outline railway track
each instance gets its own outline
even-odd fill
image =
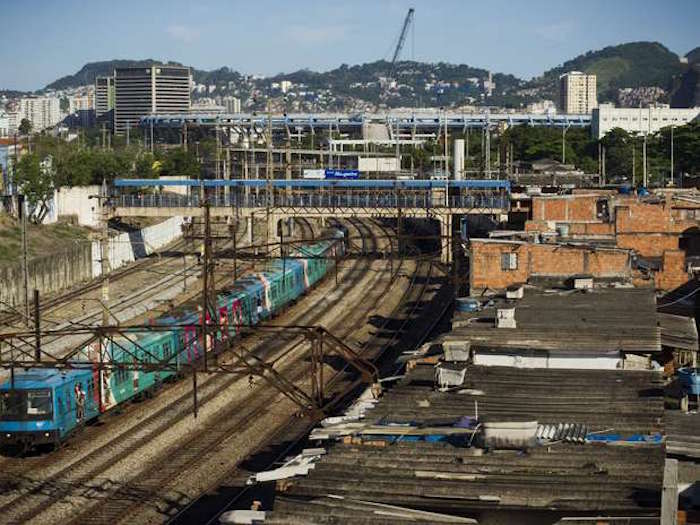
[[[142,265],[136,266],[121,274],[119,278],[139,272],[146,272],[165,275],[154,283],[139,286],[137,290],[109,303],[109,313],[115,323],[121,323],[144,315],[148,312],[166,311],[184,293],[188,299],[190,295],[199,293],[196,286],[192,286],[200,277],[201,271],[197,263],[181,268],[179,261],[157,260],[148,269]],[[75,306],[68,309],[64,316],[72,318],[68,321],[47,319],[46,314],[53,310],[58,310],[67,303],[82,303],[82,307],[93,298],[78,299],[82,296],[100,287],[99,281],[59,297],[44,305],[43,321],[56,324],[55,328],[86,327],[100,324],[103,314],[102,307],[86,312],[70,313],[75,311]],[[58,356],[64,355],[65,349],[77,347],[88,340],[85,335],[79,336],[47,337],[42,341],[43,351]],[[308,221],[302,221],[301,226],[304,233],[302,238],[313,238],[313,229]],[[219,274],[216,279],[218,285],[223,284],[230,280],[230,276]],[[254,268],[256,263],[249,263],[238,268],[241,274]],[[184,248],[186,241],[180,240],[166,251],[174,251],[177,247]],[[15,350],[7,349],[2,351],[3,358],[10,358]],[[190,285],[188,295],[182,284],[189,279]],[[110,273],[110,280],[113,285],[115,280]],[[27,351],[31,353],[34,348],[26,347]],[[0,373],[0,377],[7,374]]]
[[[418,266],[412,275],[410,283],[404,292],[398,305],[391,317],[386,318],[375,333],[363,347],[363,356],[369,358],[378,365],[384,353],[390,351],[406,332],[407,325],[416,320],[417,315],[423,306],[425,297],[434,284],[436,267],[433,256],[418,257]],[[259,448],[263,449],[276,442],[285,444],[267,458],[266,463],[256,466],[261,470],[272,467],[289,455],[291,451],[299,449],[306,436],[317,422],[287,421],[276,429]],[[250,491],[250,487],[244,485],[232,495],[228,495],[214,505],[218,510],[210,512],[211,503],[201,505],[197,509],[197,501],[191,503],[177,513],[170,523],[183,524],[195,522],[199,523],[216,524],[221,514],[232,507]],[[328,394],[332,396],[343,391],[343,386],[349,382],[347,376],[348,372],[346,366],[334,374],[326,386]],[[224,484],[231,485],[231,479],[242,479],[241,473],[229,472],[212,483],[209,489],[209,493],[216,493],[216,488]],[[409,349],[418,348],[432,330],[439,319],[429,322],[429,329],[417,335],[418,339],[413,339]],[[394,319],[394,314],[401,317],[400,324],[389,329],[390,337],[385,341],[387,325]],[[351,399],[338,398],[339,403],[349,403]],[[448,306],[444,306],[438,315],[440,319]],[[393,363],[395,355],[388,355],[388,362]],[[210,496],[207,501],[211,502],[214,498]]]
[[[184,252],[187,246],[187,241],[181,238],[164,248],[155,252],[149,256],[129,264],[124,267],[113,271],[109,273],[110,284],[113,286],[128,277],[141,272],[153,274],[172,274],[172,267],[180,262],[175,263],[169,257],[164,259],[163,254],[170,252]],[[81,297],[101,289],[102,281],[97,279],[41,301],[40,308],[43,323],[58,324],[61,320],[52,319],[49,315],[67,304],[73,303]],[[0,315],[0,327],[8,327],[22,323],[23,315],[16,311]],[[243,227],[236,233],[237,237],[241,237],[246,233],[247,221],[239,221]],[[183,271],[196,272],[196,265],[189,265]],[[96,310],[95,315],[101,315],[101,310]],[[182,279],[182,271],[177,275]],[[310,227],[307,222],[305,229]]]
[[[172,426],[185,420],[191,409],[190,393],[186,393],[167,406],[120,435],[110,442],[60,469],[41,482],[32,482],[30,477],[25,477],[28,484],[20,494],[13,498],[0,497],[0,503],[3,516],[11,517],[12,521],[27,521],[43,513],[45,509],[67,497],[90,498],[94,491],[101,493],[100,488],[88,482],[99,478],[119,461],[145,446]],[[202,405],[206,406],[240,378],[217,376],[204,382],[200,389]],[[275,345],[284,346],[284,342],[276,338],[261,338],[259,347],[269,353],[274,352]],[[364,271],[361,267],[364,263],[359,259],[355,264],[356,268],[350,272],[354,285]],[[310,315],[306,312],[299,317],[305,322],[312,322],[321,314]],[[99,505],[101,514],[110,514],[115,505]],[[80,518],[85,522],[102,520],[91,513]],[[186,448],[181,461],[187,462],[190,449]],[[235,419],[237,425],[246,424],[240,417]],[[340,301],[342,297],[337,297],[335,303]],[[111,498],[109,502],[118,501]],[[247,402],[250,407],[256,406]],[[174,462],[169,458],[168,463]],[[156,480],[156,484],[163,482]]]
[[[164,289],[170,289],[177,290],[183,273],[180,272],[143,287],[137,292],[123,297],[111,304],[111,312],[118,316],[121,312],[135,311],[143,313],[154,306],[147,303],[152,296],[156,296]],[[43,345],[44,351],[50,351],[56,355],[61,355],[61,350],[80,343],[80,337],[71,339],[65,336],[61,338],[44,338]],[[71,324],[79,326],[87,326],[100,322],[102,313],[98,311],[84,314],[74,319]],[[21,464],[6,465],[6,457],[0,457],[0,472],[4,470],[5,478],[16,474],[21,475],[24,468]],[[87,425],[71,442],[70,447],[75,439],[79,443],[83,440],[93,439],[100,430],[99,426]],[[50,463],[50,456],[43,455],[23,459],[27,467],[32,468]],[[299,225],[303,231],[302,237],[311,240],[314,236],[313,228],[308,221],[304,221]],[[200,277],[201,272],[196,264],[186,269],[193,278],[192,282]],[[239,268],[243,274],[256,264],[248,264]],[[190,286],[191,293],[200,294],[196,286]],[[226,281],[230,278],[218,276],[217,283]],[[114,417],[115,413],[109,413],[102,416],[102,419]],[[119,320],[128,320],[131,315],[124,315]],[[179,241],[176,245],[184,247],[184,241]],[[5,375],[4,371],[0,372],[0,376]],[[133,271],[144,271],[138,268]],[[177,247],[171,246],[170,251]],[[5,349],[6,354],[11,353]],[[96,286],[100,286],[99,281]]]

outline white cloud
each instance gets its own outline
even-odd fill
[[[175,24],[174,24],[167,27],[166,30],[167,33],[172,39],[180,41],[184,43],[190,43],[198,39],[200,35],[199,30],[191,27]]]

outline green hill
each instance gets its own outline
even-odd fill
[[[692,64],[700,62],[700,46],[695,48],[689,52],[685,55],[688,60],[689,63]]]
[[[658,42],[634,42],[604,48],[597,51],[590,51],[544,73],[544,75],[533,80],[531,85],[539,87],[551,98],[557,98],[557,83],[560,75],[570,71],[579,71],[597,75],[598,98],[600,102],[615,101],[617,96],[617,89],[629,87],[658,86],[668,91],[672,90],[674,78],[685,71],[685,67],[680,61],[677,55]]]
[[[375,104],[384,103],[390,106],[446,106],[463,104],[468,101],[513,107],[521,107],[528,102],[540,99],[558,100],[558,77],[569,70],[597,74],[598,98],[600,102],[616,101],[618,88],[657,86],[666,90],[675,105],[682,105],[697,99],[697,68],[691,64],[700,62],[700,47],[688,53],[689,66],[681,63],[678,56],[658,42],[635,42],[608,47],[595,51],[590,51],[547,71],[541,76],[526,82],[510,74],[494,73],[496,89],[492,97],[484,99],[481,83],[488,75],[487,70],[463,64],[435,63],[405,61],[397,62],[395,72],[399,86],[387,100],[378,80],[388,74],[391,65],[383,60],[357,65],[344,65],[326,72],[315,72],[306,69],[250,81],[237,72],[227,67],[206,71],[193,69],[194,82],[220,87],[217,94],[233,90],[240,96],[248,96],[255,90],[274,94],[271,84],[285,79],[319,92],[327,92],[336,98],[333,107],[339,109],[356,99]],[[146,66],[163,63],[152,59],[139,60],[113,60],[88,63],[77,73],[63,77],[48,85],[47,89],[62,89],[95,83],[95,76],[111,74],[115,67]],[[173,65],[182,65],[175,62],[167,62]]]
[[[94,84],[96,76],[107,76],[112,74],[115,68],[122,67],[147,67],[153,65],[157,65],[164,64],[164,62],[152,59],[136,60],[127,60],[112,60],[87,63],[75,74],[62,77],[46,86],[45,89],[53,89],[58,90],[71,88],[86,85]],[[167,64],[174,65],[182,65],[176,62],[167,62]]]

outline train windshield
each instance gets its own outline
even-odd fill
[[[36,420],[51,419],[53,414],[51,391],[48,389],[38,389],[36,390],[9,390],[0,392],[0,420],[10,421],[25,420]]]

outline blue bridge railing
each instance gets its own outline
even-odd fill
[[[263,193],[257,195],[252,192],[248,194],[210,195],[205,198],[212,207],[252,208],[270,207],[297,208],[405,208],[410,209],[455,208],[470,209],[474,208],[508,210],[510,203],[509,196],[498,194],[483,194],[451,195],[446,202],[444,197],[435,196],[428,193],[400,194],[353,194],[307,193],[287,195],[283,193],[276,193],[270,198]],[[162,194],[126,194],[110,198],[109,204],[114,207],[137,208],[155,208],[198,207],[202,205],[204,200],[199,194],[184,195]]]

